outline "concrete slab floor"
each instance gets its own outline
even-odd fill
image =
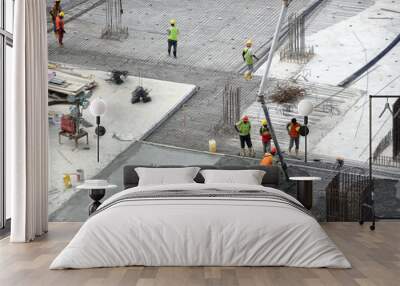
[[[202,10],[203,6],[198,7],[197,2],[189,1],[179,4],[180,9],[175,9],[174,0],[167,3],[173,6],[167,7],[160,3],[155,4],[150,2],[146,4],[131,0],[125,8],[125,14],[140,16],[133,20],[129,19],[127,25],[133,25],[136,34],[131,34],[127,41],[122,42],[108,41],[101,41],[98,37],[101,25],[95,26],[94,23],[101,23],[104,19],[104,7],[101,6],[71,22],[71,33],[76,33],[71,38],[71,45],[63,49],[57,49],[50,38],[49,59],[55,59],[65,62],[77,63],[100,68],[104,67],[122,69],[126,69],[134,73],[142,72],[143,76],[195,84],[200,87],[200,91],[185,106],[147,139],[151,141],[201,150],[208,150],[208,139],[213,138],[217,139],[219,150],[225,153],[237,154],[238,140],[230,135],[221,134],[214,128],[220,123],[222,107],[221,95],[224,84],[229,78],[233,78],[233,83],[241,87],[241,106],[243,110],[254,102],[260,78],[255,78],[250,82],[245,82],[240,76],[231,73],[235,68],[224,69],[230,65],[224,65],[223,70],[229,70],[229,72],[218,71],[214,70],[217,66],[206,66],[202,64],[193,65],[189,67],[187,59],[169,60],[165,61],[159,58],[160,50],[154,48],[151,39],[147,36],[159,33],[162,25],[169,25],[162,20],[168,20],[169,13],[174,9],[176,17],[183,15],[182,22],[178,22],[186,37],[196,37],[190,49],[190,53],[199,53],[198,49],[216,50],[212,46],[213,41],[205,41],[201,27],[205,27],[205,31],[213,37],[215,36],[208,27],[212,22],[215,29],[223,27],[231,15],[241,15],[240,19],[233,21],[235,25],[244,21],[250,22],[245,25],[247,33],[261,33],[263,43],[272,36],[272,30],[265,31],[254,28],[263,21],[261,15],[267,16],[273,11],[278,11],[280,1],[274,0],[266,7],[264,2],[257,1],[250,4],[246,3],[230,3],[230,8],[223,11],[217,10],[226,5],[227,1],[217,1],[204,11],[210,11],[208,15],[204,15]],[[241,65],[240,49],[236,50],[232,59],[232,51],[217,59],[213,59],[210,63],[224,62],[230,59],[230,64],[236,61]],[[257,23],[253,23],[244,14],[242,19],[243,5],[249,5],[246,10],[253,19],[257,18]],[[328,4],[329,12],[334,16],[340,7]],[[137,49],[141,44],[147,47],[138,51],[126,53],[126,49],[130,47]],[[292,7],[295,10],[306,5],[294,0]],[[196,31],[189,29],[194,28],[192,24],[186,25],[185,21],[197,23]],[[114,52],[111,47],[124,46],[121,51]],[[226,49],[227,43],[220,43],[217,49]],[[239,29],[233,34],[242,35],[244,30]],[[217,20],[213,19],[215,13],[219,13],[224,16],[217,16]],[[249,13],[257,7],[260,11],[256,13]],[[259,14],[263,8],[269,10],[264,14]],[[356,5],[367,6],[364,0]],[[88,34],[89,27],[92,27],[92,34]],[[238,43],[241,50],[244,43]],[[322,18],[318,12],[316,18]],[[140,39],[134,41],[133,36]],[[166,42],[161,41],[161,47]],[[213,12],[212,7],[218,9]],[[317,30],[314,24],[313,31]],[[342,15],[337,21],[343,19]],[[195,13],[198,17],[192,17]],[[143,56],[144,51],[147,55]]]
[[[104,55],[116,55],[129,59],[134,58],[142,61],[163,64],[183,65],[189,68],[194,66],[213,70],[234,71],[239,69],[243,64],[241,54],[245,41],[250,38],[254,40],[254,48],[256,52],[263,49],[263,45],[269,41],[272,36],[279,13],[282,0],[272,0],[267,3],[261,0],[247,1],[234,0],[200,1],[187,0],[147,1],[132,0],[122,2],[124,13],[122,17],[123,25],[129,28],[129,36],[126,40],[116,41],[109,41],[100,39],[101,31],[105,27],[106,15],[105,3],[99,6],[68,23],[65,28],[67,32],[64,37],[64,49],[59,49],[53,37],[49,37],[49,54],[60,53],[70,50],[96,54],[100,52]],[[167,56],[167,37],[166,32],[169,26],[169,22],[172,18],[177,19],[177,25],[181,31],[178,44],[178,61]],[[290,6],[290,12],[299,12],[310,4],[314,0],[293,0]]]
[[[144,88],[149,89],[152,102],[131,104],[131,93],[139,83],[139,79],[130,75],[122,85],[118,85],[104,81],[109,77],[106,72],[95,70],[86,70],[79,68],[73,68],[69,71],[85,75],[93,75],[98,85],[93,91],[92,99],[100,97],[107,102],[107,111],[101,119],[101,125],[107,129],[106,134],[100,138],[100,162],[97,164],[96,155],[97,151],[96,144],[97,140],[94,131],[95,127],[84,128],[89,134],[89,144],[87,145],[85,139],[81,139],[77,148],[72,140],[61,136],[62,144],[58,142],[58,133],[60,129],[58,125],[50,125],[50,186],[49,211],[51,212],[61,204],[72,191],[64,191],[62,178],[64,173],[74,173],[78,169],[84,169],[86,178],[93,177],[131,144],[135,140],[139,140],[160,123],[185,100],[192,95],[196,88],[194,85],[163,81],[145,78],[140,79]],[[69,105],[54,105],[49,107],[49,111],[65,114],[69,113]],[[83,110],[83,118],[95,125],[95,119],[88,110]]]
[[[389,20],[393,13],[385,11],[386,7],[400,5],[391,0],[384,0],[373,2],[369,1],[351,2],[339,0],[324,7],[320,10],[322,15],[325,10],[329,11],[337,5],[343,6],[343,13],[337,13],[336,17],[342,17],[348,9],[354,16],[306,37],[306,43],[315,47],[315,55],[305,64],[281,61],[278,52],[274,57],[271,69],[271,77],[275,77],[285,80],[289,78],[299,78],[316,85],[337,85],[346,78],[383,50],[397,36],[400,29],[400,19],[396,18]],[[400,90],[399,71],[400,47],[396,46],[389,52],[375,65],[346,88],[345,93],[355,88],[363,92],[360,94],[354,94],[353,98],[358,100],[353,102],[337,86],[338,92],[332,92],[333,98],[349,102],[346,109],[335,107],[336,116],[332,116],[334,124],[327,128],[325,122],[316,124],[312,122],[312,117],[316,115],[315,109],[311,116],[311,131],[318,130],[315,139],[309,146],[309,151],[315,154],[322,154],[333,157],[342,156],[347,159],[363,161],[368,161],[369,129],[368,94],[399,94]],[[386,100],[373,100],[372,113],[372,131],[373,136],[372,147],[374,151],[383,138],[393,129],[391,112],[381,113],[385,106]],[[264,73],[265,64],[255,72],[260,75]],[[393,104],[396,99],[388,99],[389,104]],[[359,9],[366,5],[371,6],[364,10]],[[319,104],[317,100],[313,103]],[[318,90],[316,94],[321,94]],[[311,137],[316,133],[311,133]]]

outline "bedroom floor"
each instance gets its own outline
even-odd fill
[[[344,253],[352,264],[353,268],[348,270],[332,269],[311,269],[276,267],[131,267],[103,269],[73,270],[48,270],[49,264],[79,229],[82,223],[50,223],[48,235],[30,244],[9,244],[8,237],[0,241],[0,285],[31,285],[69,285],[130,285],[143,286],[214,285],[241,286],[268,285],[369,285],[398,285],[398,273],[400,273],[400,222],[390,221],[378,222],[376,232],[370,232],[368,224],[361,226],[356,223],[326,223],[322,225],[332,239]]]

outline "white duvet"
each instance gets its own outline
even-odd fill
[[[350,268],[350,264],[341,252],[326,234],[316,220],[293,206],[256,199],[210,198],[187,198],[180,200],[175,198],[167,199],[163,198],[134,201],[126,201],[116,204],[89,218],[69,244],[51,264],[50,269],[108,267],[135,265],[156,266],[280,266]],[[232,190],[263,190],[284,196],[294,201],[292,197],[278,190],[259,186],[223,184],[185,184],[131,188],[119,193],[105,201],[100,208],[112,200],[132,192],[175,190],[201,190],[205,187]]]

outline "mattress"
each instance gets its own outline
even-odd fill
[[[134,187],[116,194],[105,201],[99,208],[84,224],[72,240],[50,265],[50,269],[114,267],[139,265],[150,266],[276,266],[350,268],[350,263],[307,210],[294,198],[277,189],[251,185],[227,184],[193,184]]]

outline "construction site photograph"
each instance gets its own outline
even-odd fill
[[[86,191],[77,187],[88,179],[103,179],[117,187],[106,191],[104,200],[123,189],[123,168],[127,165],[150,165],[279,166],[281,172],[280,189],[295,196],[297,189],[293,177],[306,176],[321,178],[314,182],[311,213],[320,221],[352,221],[400,217],[400,0],[254,0],[250,1],[230,0],[201,1],[187,0],[47,0],[48,64],[48,110],[50,150],[49,215],[51,221],[84,221],[89,217],[88,208],[91,200]],[[346,183],[348,187],[345,194],[340,190]],[[361,200],[369,190],[367,202]]]

